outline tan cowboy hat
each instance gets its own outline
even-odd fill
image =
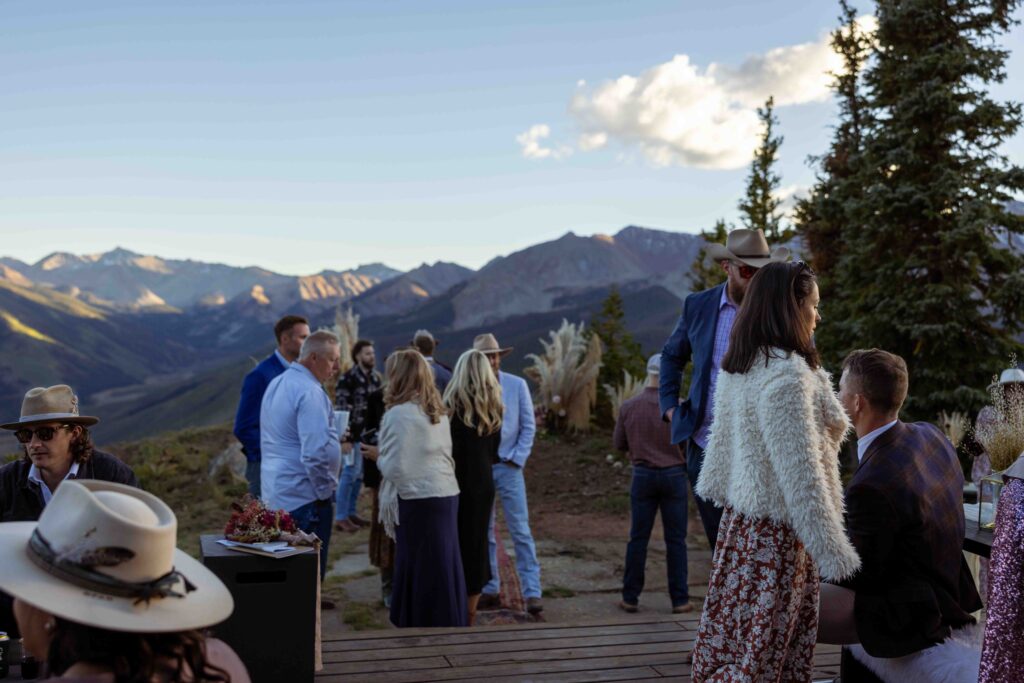
[[[66,385],[57,385],[46,388],[40,387],[31,389],[27,392],[23,400],[20,419],[18,421],[0,425],[2,429],[17,430],[24,426],[47,422],[58,422],[76,424],[88,426],[98,423],[99,419],[95,417],[79,415],[78,398],[70,387]]]
[[[504,357],[513,351],[513,347],[501,348],[494,334],[489,333],[479,335],[474,339],[473,346],[473,350],[481,351],[485,354],[499,354]]]
[[[785,247],[778,247],[774,250],[770,250],[763,230],[735,229],[728,234],[725,246],[715,243],[708,245],[707,252],[710,257],[716,261],[728,260],[737,261],[756,268],[760,268],[772,262],[784,262],[789,260],[791,256],[790,250]]]
[[[170,508],[156,496],[130,486],[97,480],[67,480],[62,482],[37,522],[15,522],[0,524],[0,589],[40,609],[76,623],[121,632],[175,632],[208,627],[223,621],[233,612],[233,598],[222,582],[206,567],[176,547],[177,520]]]

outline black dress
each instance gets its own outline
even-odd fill
[[[466,586],[468,595],[479,594],[491,578],[488,543],[488,533],[495,495],[492,466],[497,459],[500,440],[500,429],[491,435],[480,436],[475,427],[468,427],[459,415],[451,418],[452,453],[455,464],[455,472],[460,491],[458,514],[458,533]]]

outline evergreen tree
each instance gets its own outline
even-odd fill
[[[635,377],[646,377],[646,361],[640,344],[635,340],[626,327],[623,299],[617,287],[612,286],[598,313],[590,323],[586,333],[588,338],[596,333],[605,346],[597,385],[599,388],[596,409],[596,417],[598,424],[609,426],[614,423],[610,400],[603,388],[604,384],[617,386],[623,383],[623,372],[627,371]]]
[[[700,291],[714,287],[726,281],[726,275],[719,262],[709,261],[707,255],[707,246],[700,250],[691,267],[691,287],[693,291]],[[701,232],[701,237],[708,243],[724,244],[727,238],[730,229],[724,220],[719,219],[711,230]]]
[[[810,160],[818,166],[816,182],[808,196],[797,203],[795,210],[796,232],[801,238],[804,257],[818,275],[823,319],[830,322],[843,318],[841,299],[835,296],[836,269],[846,240],[857,238],[848,210],[861,196],[861,188],[857,185],[856,170],[861,158],[863,131],[870,121],[870,115],[861,86],[861,73],[872,49],[871,37],[857,23],[857,12],[845,0],[841,0],[841,26],[832,34],[831,45],[844,61],[842,71],[833,74],[833,87],[838,97],[839,121],[835,128],[832,145],[825,155]],[[837,367],[841,360],[834,325],[827,324],[818,327],[816,342],[829,367]]]
[[[789,240],[793,234],[792,229],[782,229],[782,216],[779,210],[781,200],[777,195],[781,179],[774,169],[779,148],[784,138],[774,135],[774,128],[779,123],[774,114],[774,100],[770,96],[763,107],[758,109],[758,114],[763,126],[763,130],[760,143],[755,153],[747,183],[746,196],[738,205],[742,215],[741,221],[746,228],[753,230],[759,229],[763,230],[770,244],[777,245]]]
[[[878,0],[878,48],[864,77],[871,122],[862,131],[862,153],[850,182],[860,188],[860,197],[846,201],[843,243],[832,288],[842,314],[823,323],[834,327],[836,356],[856,347],[877,346],[905,357],[911,374],[907,415],[921,419],[934,419],[939,410],[972,410],[985,402],[984,386],[1010,353],[1018,349],[1024,311],[1024,258],[1019,250],[1006,248],[1006,241],[1024,232],[1024,219],[1006,211],[1012,193],[1024,190],[1024,169],[1011,164],[998,150],[1021,126],[1021,105],[994,101],[985,89],[1005,78],[1006,53],[994,41],[1013,24],[1012,13],[1021,0]]]

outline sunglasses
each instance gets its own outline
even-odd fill
[[[69,428],[69,425],[62,425],[58,427],[43,426],[34,430],[26,428],[17,430],[13,434],[20,444],[29,444],[32,440],[33,436],[37,436],[41,441],[46,442],[50,441],[59,429]]]
[[[737,262],[732,262],[732,265],[736,270],[742,279],[747,280],[751,279],[756,273],[758,269],[752,266]]]

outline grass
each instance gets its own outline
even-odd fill
[[[542,591],[542,597],[555,599],[564,598],[570,598],[575,596],[576,592],[571,589],[557,585],[553,585],[546,588]]]
[[[390,626],[381,617],[381,613],[377,606],[361,602],[345,601],[342,608],[342,621],[356,631],[385,629]]]

